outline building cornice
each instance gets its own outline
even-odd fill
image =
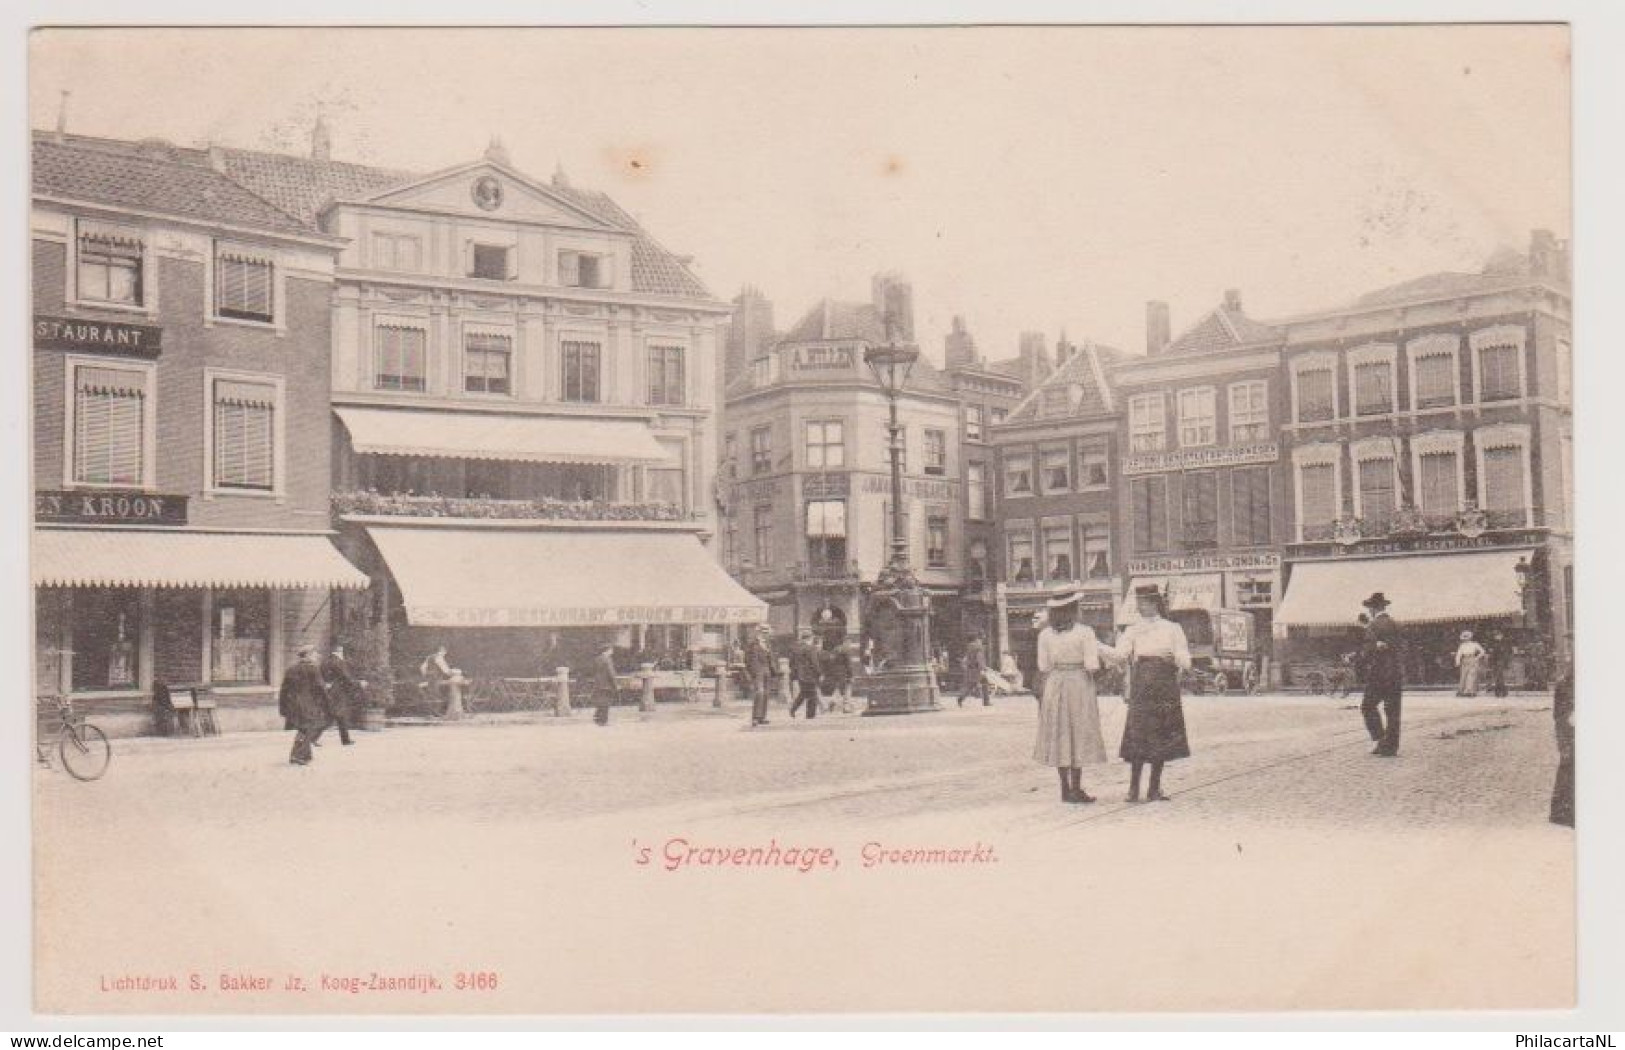
[[[32,199],[35,205],[59,209],[77,214],[86,212],[100,216],[121,217],[161,222],[185,228],[259,240],[336,250],[340,249],[349,243],[349,239],[314,231],[304,233],[208,220],[169,213],[78,199],[35,194]]]

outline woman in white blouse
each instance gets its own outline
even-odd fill
[[[1049,601],[1050,623],[1037,637],[1037,668],[1043,680],[1034,760],[1057,769],[1063,803],[1091,803],[1095,801],[1081,786],[1081,766],[1107,761],[1093,676],[1099,668],[1102,655],[1115,657],[1115,650],[1098,642],[1093,630],[1077,622],[1079,594],[1072,591]]]
[[[1131,763],[1131,783],[1126,802],[1139,803],[1142,768],[1148,763],[1151,769],[1146,801],[1164,801],[1169,797],[1160,789],[1164,762],[1190,756],[1179,685],[1179,672],[1191,670],[1191,654],[1182,627],[1162,617],[1164,601],[1159,590],[1154,585],[1135,589],[1141,620],[1125,630],[1115,653],[1130,663],[1130,684],[1120,758]]]

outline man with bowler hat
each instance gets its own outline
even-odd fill
[[[333,718],[338,730],[342,744],[347,746],[353,743],[350,733],[350,726],[363,698],[361,684],[352,676],[342,645],[336,645],[320,665],[321,676],[327,688]]]
[[[1386,757],[1396,757],[1399,749],[1401,725],[1401,701],[1403,681],[1402,649],[1398,625],[1387,612],[1389,602],[1383,592],[1375,592],[1362,603],[1369,613],[1362,653],[1367,682],[1361,709],[1367,730],[1376,746],[1371,754]]]
[[[297,731],[290,756],[290,763],[302,766],[310,764],[313,756],[312,748],[328,725],[332,722],[329,698],[317,661],[315,646],[302,644],[298,651],[298,659],[285,673],[279,692],[279,713],[284,717],[287,728]]]
[[[791,705],[789,715],[793,719],[797,711],[805,703],[807,720],[813,719],[817,716],[819,700],[819,687],[823,674],[823,663],[821,651],[814,646],[812,628],[802,627],[798,633],[798,640],[791,653],[790,660],[791,676],[796,685],[797,693]]]
[[[768,724],[769,681],[772,664],[772,654],[767,644],[768,627],[764,625],[746,641],[743,656],[746,679],[752,702],[751,726],[755,727]]]

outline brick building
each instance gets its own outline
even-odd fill
[[[366,579],[344,560],[328,537],[330,296],[340,240],[244,189],[225,175],[218,152],[39,133],[33,139],[31,236],[32,240],[35,655],[38,690],[66,693],[110,733],[148,732],[154,684],[210,686],[224,729],[280,725],[273,690],[298,645],[330,639],[330,588],[361,587]]]

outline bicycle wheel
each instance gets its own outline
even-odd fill
[[[110,744],[104,733],[94,725],[84,724],[76,729],[64,728],[59,741],[59,752],[64,768],[75,778],[82,781],[90,781],[100,778],[105,772],[110,762],[111,752]]]

